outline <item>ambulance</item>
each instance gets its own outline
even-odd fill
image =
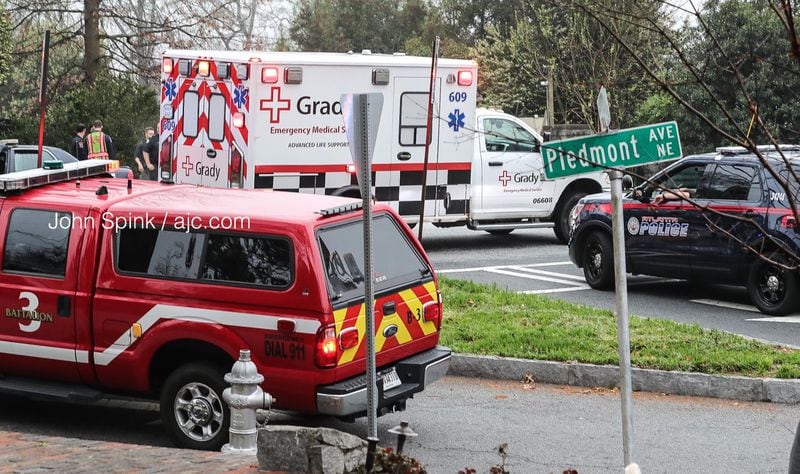
[[[167,50],[162,57],[160,139],[160,175],[162,181],[228,188],[270,188],[276,190],[355,197],[360,195],[342,116],[342,93],[382,93],[384,98],[372,167],[375,199],[392,207],[413,227],[420,219],[424,183],[424,220],[440,227],[462,226],[504,235],[518,228],[553,227],[560,240],[567,242],[570,210],[583,195],[600,192],[605,182],[601,172],[557,180],[546,180],[540,147],[543,138],[522,121],[503,112],[476,108],[478,67],[470,60],[438,59],[426,177],[425,166],[431,59],[400,54],[255,52]]]

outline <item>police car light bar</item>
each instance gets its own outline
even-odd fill
[[[31,188],[48,184],[95,176],[109,173],[118,168],[120,164],[115,160],[106,160],[95,159],[63,164],[63,168],[57,169],[35,169],[4,174],[0,176],[0,193],[25,190]]]
[[[349,204],[323,209],[317,212],[319,214],[323,217],[329,217],[359,210],[362,208],[362,202],[356,202]]]
[[[786,144],[779,144],[777,148],[772,145],[757,145],[757,151],[762,152],[789,151],[800,151],[800,145]],[[746,148],[739,146],[731,146],[729,147],[718,147],[715,151],[721,154],[732,155],[748,154],[752,152]]]

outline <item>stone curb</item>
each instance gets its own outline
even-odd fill
[[[632,368],[632,387],[634,391],[639,391],[740,400],[795,404],[800,402],[800,379],[754,378]],[[453,354],[448,375],[511,380],[523,380],[530,375],[535,382],[542,383],[588,387],[618,387],[619,367],[615,366],[557,362],[459,354]]]

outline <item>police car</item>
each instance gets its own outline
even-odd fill
[[[247,349],[265,381],[262,388],[276,398],[275,408],[347,418],[364,415],[367,408],[364,284],[370,276],[364,267],[360,202],[347,198],[293,193],[220,189],[106,178],[112,164],[109,160],[87,160],[45,170],[37,169],[0,175],[0,352],[0,392],[92,402],[110,395],[127,394],[159,400],[165,429],[179,447],[218,450],[227,439],[230,413],[222,398],[225,372],[229,372],[241,349]],[[406,401],[448,372],[451,350],[438,345],[442,311],[438,282],[431,263],[417,239],[390,206],[378,204],[373,208],[376,351],[379,413],[405,409]]]
[[[763,313],[782,316],[798,309],[800,302],[797,271],[800,237],[786,191],[777,180],[786,180],[796,200],[799,194],[797,176],[800,172],[800,145],[780,145],[780,152],[773,147],[758,147],[778,176],[773,176],[754,154],[741,147],[718,148],[716,152],[685,157],[654,176],[651,181],[633,189],[623,201],[627,271],[631,273],[746,286],[753,304]],[[608,194],[596,194],[583,198],[572,212],[573,221],[569,251],[571,260],[583,270],[586,281],[592,288],[606,290],[613,289],[614,277],[611,231],[611,203]],[[701,207],[697,207],[681,197],[687,195]]]

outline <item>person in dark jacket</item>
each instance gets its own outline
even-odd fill
[[[85,139],[86,131],[86,127],[83,123],[79,123],[76,128],[75,135],[71,138],[70,153],[79,160],[86,160],[88,155]]]

